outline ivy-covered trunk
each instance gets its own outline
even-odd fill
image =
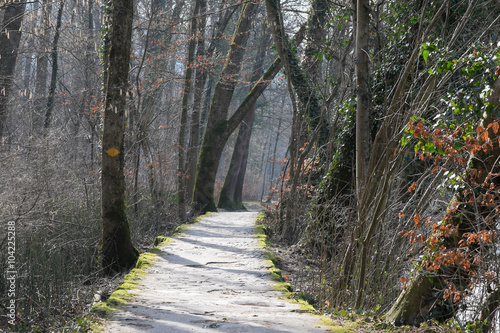
[[[289,171],[289,191],[286,198],[282,198],[283,203],[281,207],[282,211],[282,237],[290,242],[297,237],[296,222],[298,220],[297,209],[293,209],[297,203],[303,201],[299,196],[299,189],[304,162],[309,153],[314,146],[322,147],[328,135],[328,126],[323,124],[327,121],[322,113],[321,98],[310,84],[285,33],[280,0],[265,0],[267,16],[271,26],[276,49],[283,62],[285,72],[289,78],[289,92],[293,101],[297,95],[299,103],[298,110],[294,112],[292,122],[292,132],[289,145],[290,156],[288,165]],[[290,86],[293,85],[293,92]]]
[[[124,135],[126,100],[128,85],[128,75],[131,47],[133,7],[133,0],[114,0],[112,4],[113,8],[109,56],[108,80],[105,84],[104,125],[102,143],[102,230],[101,263],[107,273],[128,269],[134,265],[138,257],[139,253],[132,244],[130,234],[129,224],[125,209],[124,149]]]

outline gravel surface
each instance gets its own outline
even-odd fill
[[[327,332],[327,326],[321,324],[319,317],[302,312],[299,305],[282,300],[283,294],[275,289],[262,251],[255,236],[255,228],[256,212],[224,212],[213,214],[194,225],[189,226],[182,235],[178,237],[171,243],[162,247],[159,260],[150,268],[147,275],[141,279],[138,290],[129,291],[137,295],[132,302],[113,315],[106,325],[104,332],[257,332],[277,333],[282,332]]]

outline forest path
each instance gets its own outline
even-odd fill
[[[259,247],[255,232],[256,212],[222,212],[212,214],[196,224],[188,226],[183,233],[172,242],[161,247],[160,257],[148,270],[148,274],[140,279],[138,290],[130,290],[136,294],[134,300],[113,315],[105,326],[105,332],[233,332],[271,333],[288,332],[326,332],[328,326],[320,324],[320,318],[301,312],[299,305],[279,299],[284,293],[275,290],[263,252]]]

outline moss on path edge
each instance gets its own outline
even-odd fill
[[[265,259],[272,277],[275,285],[275,289],[284,293],[283,299],[289,302],[299,304],[302,310],[310,315],[316,316],[321,324],[329,326],[328,331],[335,333],[352,333],[356,330],[338,324],[328,316],[319,314],[317,310],[311,305],[307,301],[297,298],[290,283],[284,281],[281,270],[277,266],[277,260],[273,253],[268,250],[269,241],[266,232],[266,227],[263,223],[265,216],[265,212],[259,212],[256,223],[256,236],[258,239],[260,248],[264,251]]]
[[[154,247],[150,250],[140,255],[134,268],[127,274],[124,277],[118,286],[106,301],[100,301],[93,305],[90,311],[91,329],[94,333],[103,331],[106,319],[123,305],[128,304],[136,295],[133,290],[139,290],[138,283],[139,279],[147,274],[147,269],[153,265],[157,259],[162,247],[173,241],[175,236],[182,234],[185,228],[190,225],[198,223],[202,219],[208,217],[211,213],[209,212],[194,219],[193,222],[177,226],[172,232],[172,236],[157,236],[154,241]]]

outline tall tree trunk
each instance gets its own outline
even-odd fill
[[[311,10],[308,18],[307,31],[307,43],[304,50],[304,60],[302,66],[306,72],[310,83],[313,86],[318,85],[321,81],[322,74],[321,71],[321,58],[317,56],[321,54],[324,47],[324,41],[326,33],[325,28],[329,10],[330,4],[329,0],[314,0],[311,5]]]
[[[234,190],[234,197],[233,201],[237,204],[236,205],[244,208],[243,201],[243,188],[245,177],[248,161],[250,141],[251,137],[254,119],[255,109],[255,104],[254,106],[244,119],[242,124],[246,124],[245,129],[244,135],[242,139],[243,145],[243,155],[241,158],[241,162],[240,169],[237,176],[235,185]]]
[[[394,170],[401,161],[400,155],[394,153],[400,146],[401,132],[412,114],[406,110],[404,100],[410,93],[409,78],[416,65],[421,45],[439,20],[448,2],[443,2],[424,31],[419,38],[413,50],[389,96],[390,100],[385,116],[371,146],[370,152],[364,151],[364,155],[369,153],[369,157],[360,156],[360,162],[367,167],[361,174],[362,178],[361,191],[357,192],[357,214],[356,225],[352,234],[352,240],[345,252],[342,270],[350,275],[355,264],[359,266],[356,307],[361,307],[366,279],[365,272],[370,256],[372,238],[379,224],[383,223],[387,209],[387,205],[391,192],[390,190],[394,179]],[[424,103],[419,95],[414,100]],[[418,94],[423,94],[427,90],[423,89]],[[420,105],[421,109],[429,105]],[[362,17],[358,14],[358,21]],[[362,31],[356,31],[358,35]],[[417,110],[418,106],[412,106]],[[356,184],[357,189],[361,186]]]
[[[43,131],[45,108],[47,104],[46,94],[47,90],[48,67],[49,61],[49,40],[48,42],[50,27],[49,21],[52,7],[48,0],[43,0],[41,3],[40,13],[41,11],[40,19],[40,27],[39,34],[37,35],[39,42],[36,60],[35,92],[33,115],[33,127],[34,133],[41,134]]]
[[[206,26],[206,18],[205,16],[207,5],[205,0],[197,0],[199,3],[199,15],[200,15],[197,34],[196,57],[198,61],[196,64],[193,107],[191,117],[189,143],[187,151],[186,162],[186,196],[189,200],[192,197],[195,179],[197,161],[200,143],[200,114],[202,106],[203,96],[203,91],[206,81],[208,69],[203,63],[205,56],[205,39],[204,35]]]
[[[255,105],[253,105],[250,110],[241,123],[231,159],[229,168],[219,196],[217,207],[232,210],[244,210],[243,202],[236,200],[238,182],[240,174],[244,175],[245,171],[243,168],[244,159],[248,156],[248,151],[255,111]]]
[[[245,117],[240,125],[229,168],[222,187],[219,197],[218,208],[235,209],[235,210],[244,209],[242,201],[242,193],[244,178],[248,156],[256,103],[256,101],[251,107],[250,111]],[[256,82],[263,74],[263,69],[264,61],[269,39],[264,29],[261,38],[261,43],[256,58],[253,69],[252,82]]]
[[[197,78],[200,82],[200,86],[203,88],[208,75],[207,90],[205,94],[205,98],[203,104],[202,103],[201,95],[198,95],[200,100],[195,100],[194,107],[200,110],[199,121],[199,125],[196,126],[199,137],[196,142],[200,144],[205,134],[205,130],[212,97],[212,90],[214,89],[216,76],[213,72],[213,68],[209,65],[208,65],[197,72]],[[214,27],[210,45],[204,53],[209,61],[211,57],[213,57],[216,50],[220,47],[220,42],[224,36],[224,32],[232,17],[235,12],[237,7],[235,7],[231,10],[227,10],[224,16],[222,9],[226,1],[221,1],[219,4],[218,9],[220,13],[217,22]],[[196,154],[193,153],[194,158],[188,162],[193,165],[194,170],[190,171],[193,178],[190,187],[191,192],[189,198],[191,198],[194,190],[194,184],[196,176],[196,170],[199,151],[199,147],[196,147]],[[203,86],[201,86],[202,81],[203,82]]]
[[[303,69],[300,65],[284,31],[282,15],[279,0],[266,0],[267,15],[273,32],[273,36],[276,48],[280,57],[283,62],[285,71],[289,77],[301,106],[300,111],[308,120],[311,133],[319,125],[322,119],[320,119],[321,111],[321,100],[309,83]]]
[[[186,167],[185,162],[186,150],[186,134],[189,100],[192,82],[194,58],[196,46],[196,41],[195,37],[197,32],[198,16],[200,8],[200,1],[196,1],[193,11],[188,37],[188,54],[186,63],[184,83],[183,86],[183,94],[181,110],[180,126],[178,148],[178,168],[177,172],[178,182],[178,215],[182,223],[186,218]]]
[[[296,196],[298,192],[303,163],[316,142],[320,146],[324,145],[324,141],[328,136],[328,127],[323,125],[321,100],[307,79],[289,42],[284,29],[280,0],[265,0],[268,19],[273,31],[273,36],[278,53],[283,61],[285,71],[293,88],[289,85],[289,92],[292,99],[292,104],[295,109],[295,94],[297,95],[299,103],[298,110],[294,112],[293,119],[292,132],[289,149],[290,153],[289,168],[290,179],[289,183],[290,189],[288,197],[283,198],[285,210],[287,212],[284,216],[282,234],[283,238],[290,241],[296,236],[296,226],[293,207],[295,207],[298,200]]]
[[[102,264],[108,273],[128,269],[134,265],[138,257],[138,252],[131,243],[129,224],[126,214],[125,208],[124,148],[124,126],[129,67],[131,47],[133,9],[133,0],[112,0],[113,10],[112,16],[109,57],[108,80],[105,85],[104,122],[102,145],[102,242],[101,250]]]
[[[3,140],[4,136],[4,130],[6,118],[6,112],[8,100],[11,94],[12,85],[14,80],[14,73],[17,60],[18,52],[21,36],[21,28],[25,10],[25,2],[14,2],[16,3],[6,7],[4,11],[0,33],[0,140]]]
[[[272,158],[271,171],[269,189],[270,195],[267,201],[269,203],[273,200],[274,192],[273,185],[274,187],[273,183],[275,168],[277,149],[278,144],[279,140],[282,123],[283,119],[281,111],[280,114],[278,121],[278,126],[276,132],[276,136],[273,149]],[[283,110],[285,105],[285,96],[283,96],[282,99],[281,110]]]
[[[281,69],[282,65],[282,60],[278,56],[261,78],[254,85],[238,108],[228,120],[222,120],[211,126],[211,132],[206,129],[201,151],[200,152],[195,182],[195,190],[193,194],[193,208],[198,212],[205,212],[211,210],[216,210],[214,199],[214,187],[217,169],[224,146],[232,132],[236,129],[245,116],[250,110],[252,106]],[[302,26],[296,34],[296,45],[300,44],[304,37],[304,29]],[[206,151],[203,147],[207,147]]]
[[[369,13],[369,0],[357,0],[357,17],[356,40],[355,53],[356,57],[355,62],[357,96],[356,119],[356,175],[357,195],[359,199],[365,180],[365,175],[369,158],[370,147],[369,104],[370,97],[369,86],[369,65],[368,50],[369,24],[370,20]]]
[[[44,123],[44,134],[47,135],[49,127],[51,123],[52,114],[54,106],[55,92],[57,84],[58,60],[58,43],[60,35],[62,16],[64,5],[64,0],[62,0],[59,7],[57,17],[56,28],[54,38],[52,45],[51,57],[52,61],[52,66],[51,79],[49,89],[49,94],[47,100],[47,106]]]
[[[227,123],[227,116],[241,66],[243,60],[252,20],[258,5],[252,2],[244,3],[233,37],[226,62],[214,91],[214,97],[212,101],[208,117],[203,143],[201,149],[197,168],[194,193],[193,194],[193,207],[197,212],[216,211],[214,200],[214,187],[217,170],[221,154],[227,139],[224,140],[224,134]]]
[[[357,98],[356,117],[356,185],[357,201],[360,202],[360,198],[363,192],[366,179],[366,175],[369,158],[370,146],[371,141],[369,118],[370,109],[369,102],[370,98],[369,75],[369,62],[368,51],[369,25],[370,21],[369,10],[369,0],[357,0],[357,19],[356,38],[355,53],[356,57],[355,62]],[[361,269],[358,288],[358,295],[356,303],[356,308],[361,307],[362,292],[364,280],[364,270]],[[361,221],[360,215],[361,213],[358,204],[358,221]],[[366,267],[362,265],[362,268]]]

